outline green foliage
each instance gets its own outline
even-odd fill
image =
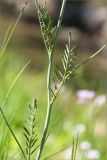
[[[46,1],[44,6],[42,9],[38,3],[38,1],[36,0],[35,3],[36,3],[36,7],[38,15],[40,25],[42,34],[46,49],[49,55],[51,52],[53,44],[53,39],[54,41],[53,35],[55,31],[55,27],[53,27],[52,21],[49,15],[48,14],[47,8],[46,5]]]
[[[24,134],[26,141],[26,154],[27,160],[30,160],[33,153],[37,150],[38,146],[36,146],[36,143],[38,139],[38,135],[37,134],[38,132],[36,131],[37,129],[36,115],[37,113],[37,103],[36,101],[38,100],[34,99],[32,107],[30,104],[29,106],[29,110],[28,117],[26,121],[26,126],[24,126]]]
[[[1,134],[0,135],[0,159],[2,160],[6,160],[7,159],[8,160],[8,152],[10,151],[8,151],[10,139],[10,136],[7,131],[7,130],[4,126],[3,122],[1,122],[0,125]],[[8,136],[6,135],[8,134]]]
[[[77,59],[75,47],[74,48],[71,44],[72,42],[71,37],[71,33],[69,33],[68,42],[65,46],[65,48],[62,59],[62,68],[61,66],[60,69],[58,65],[55,73],[55,78],[53,78],[57,80],[55,80],[56,82],[56,83],[55,86],[56,84],[55,90],[56,89],[54,92],[51,88],[52,95],[52,99],[51,103],[53,103],[54,102],[62,87],[64,83],[68,80],[73,76],[74,76],[74,73],[76,65],[76,61]],[[60,85],[56,85],[58,82],[59,84]]]
[[[52,39],[50,32],[49,24],[51,24],[51,22],[50,18],[48,18],[47,13],[46,9],[44,9],[43,13],[45,13],[45,14],[41,14],[40,7],[39,8],[38,1],[36,0],[35,2],[38,15],[38,16],[40,23],[41,28],[44,41],[48,54],[49,62],[48,66],[47,81],[47,110],[46,117],[44,125],[44,127],[41,140],[40,145],[40,147],[37,154],[36,159],[36,160],[40,160],[47,137],[48,129],[50,121],[52,109],[53,103],[51,95],[51,89],[50,91],[51,85],[52,68],[53,60],[53,55],[54,57],[57,42],[59,33],[61,26],[62,19],[63,15],[66,2],[66,0],[63,0],[61,9],[57,25],[56,29],[55,36],[54,40]],[[46,35],[45,33],[47,33],[47,28],[49,28],[49,34]],[[49,39],[50,41],[51,42],[47,45],[46,45]],[[45,39],[45,36],[49,37]],[[44,17],[42,19],[41,15]],[[47,19],[48,19],[48,23],[47,24]],[[49,47],[47,46],[50,45]],[[44,27],[44,31],[43,29]]]
[[[65,48],[62,60],[63,66],[63,70],[64,70],[62,74],[63,74],[63,78],[62,76],[63,80],[62,81],[64,82],[69,79],[70,79],[70,78],[72,75],[76,65],[77,56],[76,55],[76,51],[74,47],[75,46],[70,45],[72,44],[71,33],[69,33],[69,38],[68,36],[69,41],[68,39],[68,44],[66,44],[66,48]]]
[[[25,158],[26,159],[23,149],[20,143],[19,142],[19,141],[16,136],[9,123],[8,122],[7,118],[6,117],[2,108],[3,108],[10,93],[15,83],[21,74],[28,65],[29,63],[28,61],[24,66],[19,72],[12,82],[9,88],[3,101],[1,105],[0,103],[0,111],[3,118],[7,126],[15,140],[20,149],[22,153]],[[22,15],[27,4],[27,1],[26,1],[24,6],[23,6],[21,11],[14,25],[13,26],[12,28],[11,25],[9,27],[6,33],[3,44],[0,51],[0,60],[4,54],[10,40],[12,36],[19,21]]]

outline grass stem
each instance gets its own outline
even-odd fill
[[[54,41],[53,46],[51,52],[49,56],[49,62],[48,66],[47,79],[47,110],[45,122],[43,131],[42,135],[41,144],[40,142],[40,147],[37,154],[36,160],[40,160],[43,150],[47,135],[49,124],[51,116],[52,108],[53,103],[51,103],[51,90],[50,92],[51,84],[51,79],[52,69],[53,57],[57,42],[59,33],[61,26],[62,19],[65,7],[66,1],[67,0],[63,0],[61,9],[58,21],[56,32]]]

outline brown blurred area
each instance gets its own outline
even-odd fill
[[[79,53],[83,53],[83,55],[86,55],[86,53],[92,53],[96,51],[106,43],[107,43],[107,0],[67,0],[66,8],[65,11],[63,19],[61,32],[59,40],[59,47],[62,47],[66,40],[67,35],[68,31],[72,31],[72,35],[73,43],[75,44],[79,44]],[[43,48],[43,43],[41,40],[41,35],[36,14],[36,11],[34,1],[32,0],[33,1],[28,1],[28,2],[27,6],[16,31],[15,36],[17,38],[13,38],[14,44],[12,47],[26,48],[27,46],[26,52],[28,52],[33,56],[34,56],[35,48],[38,47],[40,53]],[[20,12],[23,5],[24,5],[24,1],[22,0],[0,0],[0,40],[2,44],[2,42],[4,35],[8,26],[11,22],[15,21]],[[47,7],[50,15],[53,21],[54,26],[57,22],[58,17],[62,1],[63,0],[47,0]],[[106,71],[107,71],[107,48],[106,48],[99,54],[97,63],[95,64],[100,66],[101,70]],[[40,0],[40,4],[42,7],[45,1],[44,0]]]

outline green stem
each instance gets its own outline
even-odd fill
[[[6,124],[8,127],[15,140],[17,143],[17,144],[19,147],[25,159],[26,159],[25,153],[24,152],[20,144],[15,135],[8,122],[6,118],[5,117],[5,116],[1,107],[0,106],[0,111]]]
[[[40,147],[37,154],[36,160],[40,160],[41,156],[43,151],[44,145],[46,141],[47,134],[50,120],[51,116],[52,108],[53,103],[51,103],[51,90],[50,92],[51,84],[51,79],[52,69],[53,57],[57,42],[59,33],[61,26],[62,19],[65,7],[66,1],[67,0],[63,0],[61,9],[58,21],[57,28],[54,41],[51,53],[49,56],[48,72],[47,73],[47,110],[45,122],[43,131],[42,135],[41,144],[40,142]]]
[[[49,63],[47,77],[47,95],[48,101],[47,99],[48,102],[46,118],[44,126],[43,135],[42,133],[42,138],[39,150],[38,151],[38,152],[36,160],[40,160],[40,159],[43,149],[46,139],[48,128],[51,114],[52,108],[52,104],[50,103],[51,99],[50,88],[50,84],[51,74],[51,70],[52,60],[50,60]]]
[[[61,9],[58,21],[56,31],[55,37],[52,50],[52,54],[54,54],[54,53],[58,39],[58,37],[60,30],[63,16],[66,4],[66,1],[68,0],[63,0]]]

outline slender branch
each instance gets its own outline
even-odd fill
[[[53,57],[57,42],[59,33],[61,26],[62,19],[65,7],[66,1],[67,0],[63,0],[61,9],[59,18],[56,31],[55,37],[52,49],[50,54],[49,55],[49,62],[48,66],[47,79],[47,110],[45,122],[43,131],[42,135],[41,144],[40,142],[40,147],[37,154],[36,160],[40,160],[43,150],[47,135],[49,125],[52,109],[52,104],[54,103],[51,103],[51,93],[50,89],[51,83],[51,79],[52,69]]]

